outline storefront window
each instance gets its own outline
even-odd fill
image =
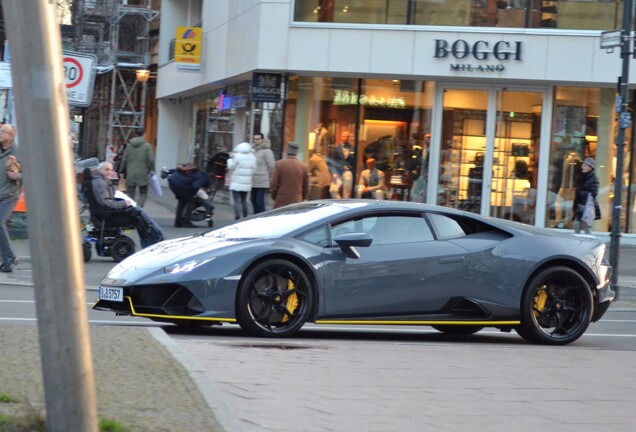
[[[231,109],[223,110],[222,99],[219,95],[195,103],[196,114],[195,135],[193,162],[201,167],[206,167],[209,161],[221,153],[229,154],[233,146],[233,141],[235,117],[235,112]]]
[[[544,90],[535,91],[498,87],[480,89],[448,88],[443,89],[443,109],[441,132],[440,162],[439,166],[437,204],[501,218],[531,224],[535,223],[536,194],[542,117],[541,113],[544,96]]]
[[[599,182],[599,192],[597,197],[601,210],[601,219],[594,223],[592,229],[596,231],[606,231],[610,230],[614,175],[616,162],[614,108],[615,91],[611,89],[568,87],[557,87],[553,114],[548,183],[548,199],[546,213],[546,223],[547,227],[566,228],[573,228],[572,218],[574,211],[573,204],[576,189],[581,173],[581,162],[589,157],[595,160],[596,167],[595,172]],[[624,175],[626,185],[629,171],[626,167]],[[623,202],[627,198],[623,193]]]
[[[613,0],[579,0],[557,1],[535,0],[319,0],[313,1],[295,0],[294,21],[315,22],[381,24],[406,24],[440,26],[463,26],[486,27],[575,29],[602,30],[618,28],[622,21],[622,2]]]
[[[355,169],[357,189],[361,191],[366,181],[362,174],[367,167],[365,162],[370,158],[375,159],[376,167],[384,173],[385,183],[384,199],[425,202],[426,194],[428,153],[430,141],[430,130],[434,88],[432,82],[382,79],[363,79],[360,96],[361,118],[358,156]]]
[[[353,191],[353,173],[356,157],[356,141],[358,110],[358,80],[345,78],[299,77],[290,77],[288,84],[288,95],[285,124],[285,142],[294,141],[300,145],[298,157],[310,164],[312,189],[310,199],[323,197],[319,191],[324,189],[326,178],[321,171],[325,161],[331,173],[336,175],[332,183],[329,195],[333,198],[351,198]]]
[[[426,181],[426,168],[430,133],[430,121],[433,92],[432,82],[379,79],[360,80],[350,79],[310,77],[291,77],[289,81],[289,94],[287,103],[285,141],[294,140],[302,146],[299,157],[309,162],[310,170],[317,162],[316,158],[324,158],[332,176],[329,196],[336,198],[347,198],[359,196],[360,189],[355,187],[359,183],[368,158],[375,159],[376,167],[385,175],[382,194],[374,194],[372,198],[425,201]],[[322,184],[317,172],[311,172],[313,185]],[[415,193],[411,198],[411,190],[415,185]]]
[[[283,141],[282,131],[283,123],[283,103],[271,103],[259,102],[254,104],[254,110],[253,117],[249,111],[244,135],[249,142],[250,133],[259,133],[263,134],[264,139],[268,141],[274,153],[278,159],[282,155]],[[250,124],[253,118],[254,124],[253,129]]]

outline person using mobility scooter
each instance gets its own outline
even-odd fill
[[[84,258],[86,262],[90,257],[90,243],[95,241],[97,251],[100,256],[111,255],[115,261],[119,261],[134,253],[134,242],[129,238],[123,235],[123,231],[134,227],[138,233],[142,248],[147,247],[164,239],[163,233],[156,223],[140,208],[135,206],[131,198],[121,199],[115,198],[115,189],[111,181],[114,171],[111,162],[103,162],[98,165],[97,171],[93,174],[89,168],[85,169],[83,184],[84,193],[88,201],[93,228],[84,239]],[[88,242],[88,255],[86,245]]]

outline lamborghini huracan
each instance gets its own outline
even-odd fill
[[[442,207],[395,201],[351,200],[321,200],[300,203],[262,213],[207,231],[159,243],[128,257],[111,270],[100,283],[96,309],[186,326],[236,323],[252,336],[285,337],[296,334],[306,322],[330,324],[430,326],[441,332],[454,335],[470,335],[486,327],[515,332],[532,343],[561,345],[573,342],[583,335],[590,323],[600,320],[615,296],[609,285],[611,270],[605,259],[605,245],[593,237],[540,228]]]

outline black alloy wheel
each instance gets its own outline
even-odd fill
[[[297,332],[307,320],[312,309],[313,301],[313,288],[306,275],[296,264],[280,259],[272,259],[260,263],[250,270],[241,282],[237,295],[237,319],[240,326],[249,333],[257,336],[270,337],[288,337]]]
[[[132,255],[135,251],[135,245],[134,241],[130,238],[126,236],[118,236],[113,242],[110,246],[110,252],[112,257],[115,262],[120,262],[126,258]]]
[[[535,343],[550,345],[563,345],[571,343],[581,337],[589,326],[593,311],[593,301],[591,288],[586,280],[578,273],[569,267],[555,266],[544,270],[537,274],[527,286],[521,301],[521,324],[516,330],[518,334],[528,341]]]

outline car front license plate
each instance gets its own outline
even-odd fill
[[[99,286],[99,293],[98,295],[100,300],[123,302],[123,288],[117,287],[111,287]]]

